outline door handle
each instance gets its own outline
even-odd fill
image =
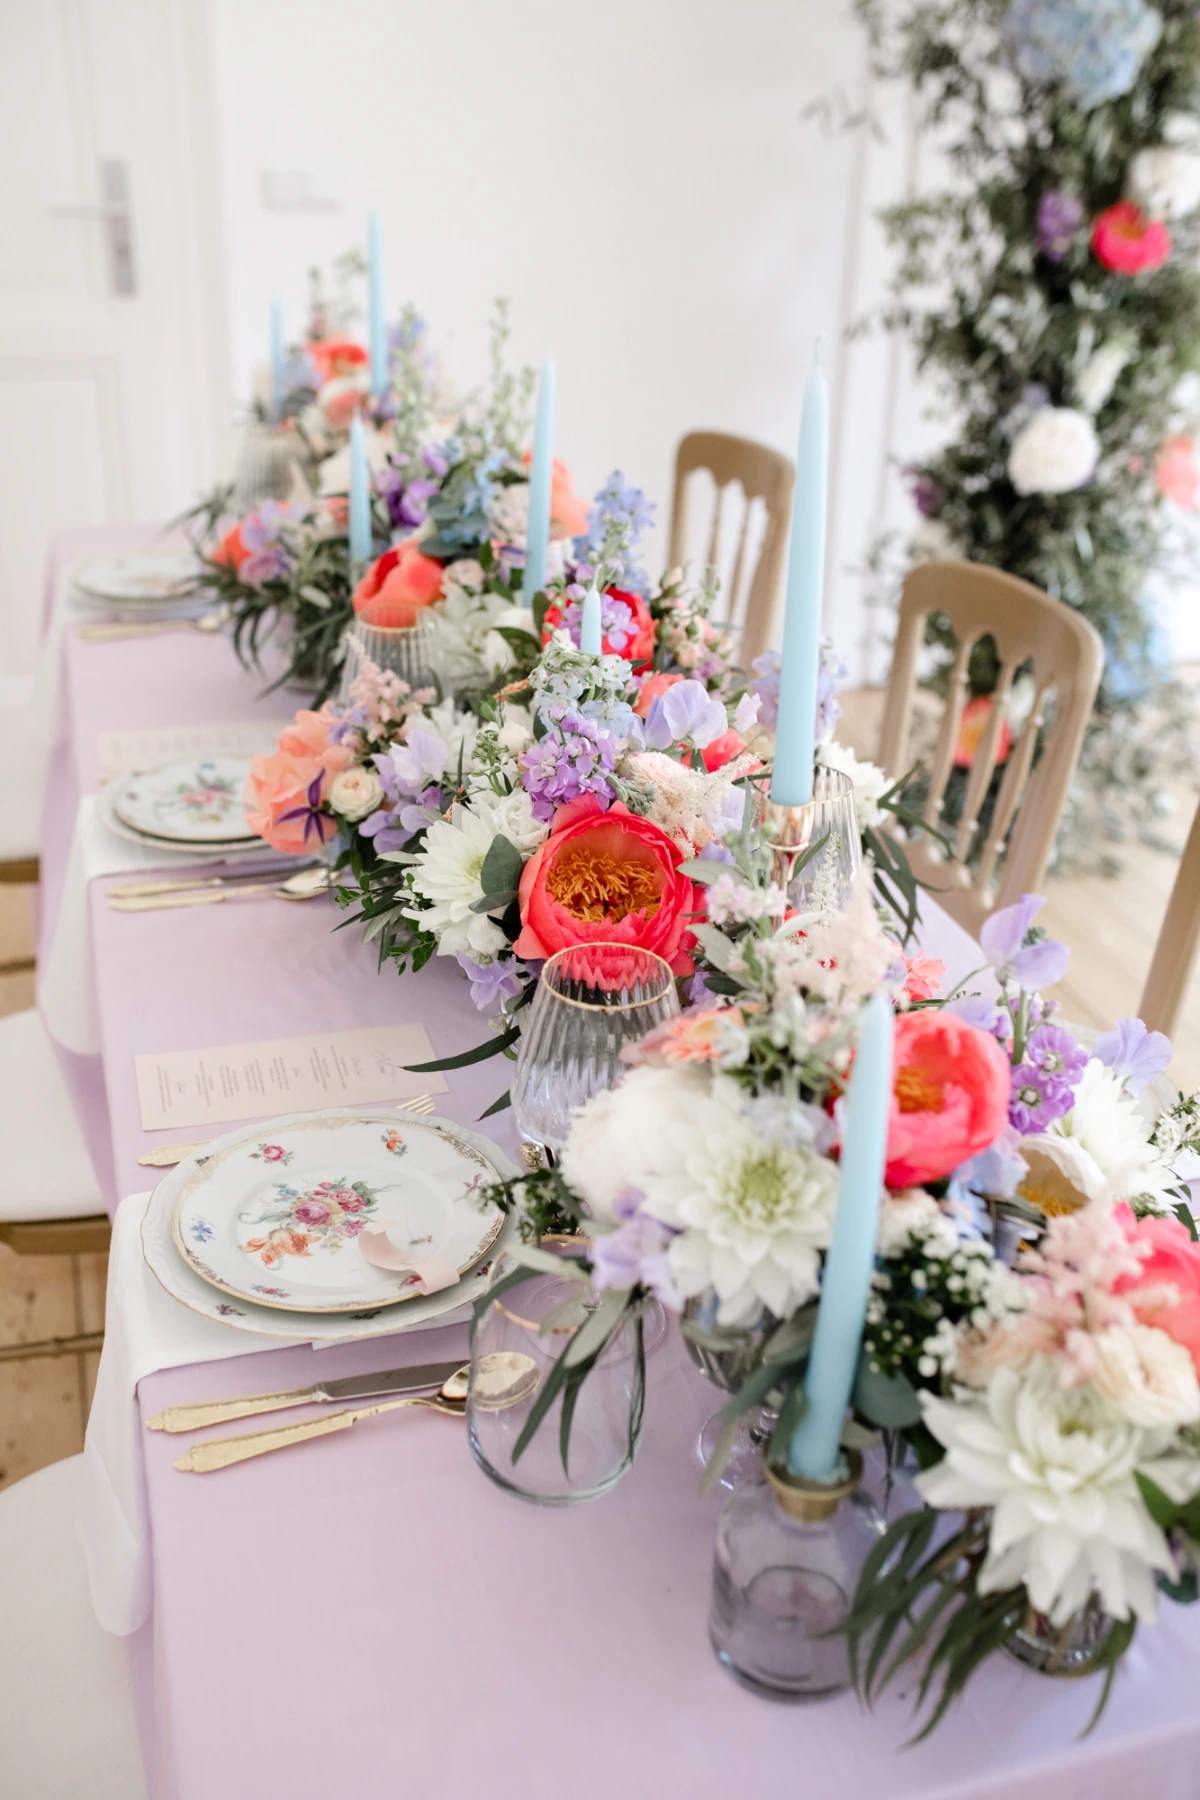
[[[104,223],[112,293],[118,296],[129,297],[137,293],[136,270],[133,252],[132,213],[128,166],[122,159],[102,159],[100,163],[101,202],[94,204],[65,204],[51,206],[50,211],[57,217],[98,220]]]

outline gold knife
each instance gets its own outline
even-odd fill
[[[221,888],[236,888],[265,874],[274,874],[279,879],[304,872],[318,865],[286,863],[277,868],[262,865],[237,873],[207,877],[116,884],[105,889],[107,897],[122,899],[147,898],[167,893],[197,891]]]
[[[349,1428],[364,1418],[406,1407],[422,1407],[460,1418],[465,1417],[466,1401],[452,1402],[430,1395],[408,1397],[313,1419],[277,1429],[206,1441],[193,1446],[174,1461],[174,1467],[184,1472],[210,1472],[278,1449]]]
[[[214,1140],[201,1141],[163,1146],[139,1156],[137,1160],[140,1166],[159,1168],[174,1167],[188,1156],[204,1149]],[[426,1094],[397,1103],[397,1109],[420,1114],[431,1114],[437,1109],[432,1096]]]
[[[320,1382],[300,1389],[207,1402],[185,1403],[167,1408],[146,1421],[148,1430],[179,1433],[276,1410],[282,1410],[306,1404],[383,1397],[439,1388],[463,1366],[461,1356],[453,1361],[406,1367]]]

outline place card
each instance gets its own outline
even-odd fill
[[[259,720],[233,721],[216,724],[104,731],[97,738],[100,777],[105,778],[134,769],[147,769],[191,758],[238,757],[273,753],[280,733],[290,721]]]
[[[437,1054],[423,1025],[410,1023],[292,1037],[199,1050],[134,1056],[142,1128],[146,1131],[217,1124],[279,1113],[306,1112],[329,1106],[379,1104],[448,1091],[443,1074],[407,1074],[405,1065],[434,1060]]]

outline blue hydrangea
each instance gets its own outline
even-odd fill
[[[1156,46],[1162,31],[1160,13],[1140,0],[1014,0],[1005,19],[1005,29],[1013,44],[1016,67],[1030,80],[1061,83],[1086,111],[1131,91],[1145,56]]]

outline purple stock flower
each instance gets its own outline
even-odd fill
[[[1148,1030],[1143,1021],[1134,1016],[1116,1020],[1115,1028],[1097,1038],[1093,1047],[1093,1056],[1124,1080],[1126,1086],[1132,1094],[1138,1094],[1169,1065],[1174,1051],[1170,1040],[1161,1032]]]
[[[660,751],[688,737],[701,749],[722,735],[729,728],[724,704],[710,696],[701,681],[685,680],[676,683],[654,699],[646,719],[645,738],[649,749]]]
[[[281,546],[276,545],[261,551],[254,552],[244,559],[238,572],[240,580],[248,586],[260,588],[270,581],[284,581],[291,575],[294,566],[291,559]]]
[[[521,975],[514,963],[497,960],[484,964],[477,962],[467,952],[459,951],[454,953],[457,961],[470,980],[470,989],[472,1001],[480,1011],[490,1011],[500,1000],[514,998],[520,993],[523,984]]]
[[[1084,209],[1081,201],[1075,196],[1056,190],[1051,190],[1040,197],[1037,212],[1037,247],[1048,260],[1058,263],[1064,259],[1083,221]]]
[[[521,782],[530,796],[534,817],[549,823],[557,808],[589,792],[598,795],[606,805],[612,801],[612,791],[609,780],[619,751],[618,739],[596,721],[574,713],[566,715],[553,731],[527,749],[520,758]]]
[[[612,653],[621,654],[636,633],[637,627],[633,611],[629,604],[607,592],[601,594],[601,635]],[[566,604],[562,609],[562,625],[568,632],[576,648],[580,647],[583,603],[587,589],[577,579],[565,591]],[[576,570],[578,576],[583,570]]]
[[[1033,920],[1045,903],[1044,897],[1025,894],[1019,902],[991,914],[980,931],[980,944],[989,962],[1000,971],[1009,970],[1023,989],[1031,990],[1053,985],[1061,979],[1067,968],[1070,953],[1066,946],[1056,940],[1040,936],[1029,942]]]
[[[930,474],[911,464],[904,472],[910,481],[910,495],[917,510],[924,519],[937,514],[945,498],[945,492],[941,484]]]
[[[1073,1088],[1080,1078],[1088,1060],[1087,1053],[1063,1027],[1042,1023],[1026,1041],[1024,1061],[1013,1069],[1009,1113],[1010,1123],[1021,1133],[1042,1131],[1055,1119],[1069,1112],[1074,1102]]]

